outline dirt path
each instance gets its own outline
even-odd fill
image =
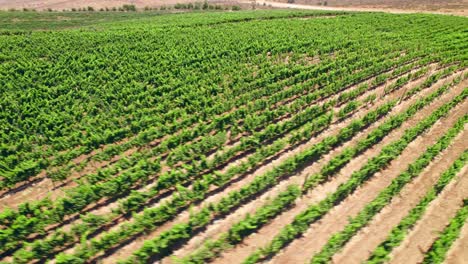
[[[423,260],[424,255],[441,232],[455,215],[457,210],[462,206],[463,202],[468,196],[468,177],[465,175],[461,175],[457,179],[451,182],[441,193],[436,200],[431,203],[423,217],[399,247],[395,248],[391,255],[392,258],[389,263],[419,263]]]
[[[385,240],[393,227],[397,225],[420,200],[437,181],[442,173],[448,169],[452,164],[465,150],[464,142],[468,141],[468,130],[466,130],[455,139],[453,144],[439,155],[419,176],[405,187],[398,196],[393,199],[380,213],[378,213],[370,223],[353,237],[346,245],[341,252],[337,253],[333,258],[333,263],[362,263],[367,260],[371,253],[379,244]],[[468,172],[468,168],[466,168],[459,174],[462,175]],[[468,106],[468,102],[466,102],[465,106]]]
[[[332,210],[319,221],[311,225],[309,229],[301,238],[294,241],[272,260],[272,263],[284,263],[287,261],[293,261],[290,263],[305,263],[327,243],[331,235],[343,229],[348,222],[348,218],[356,216],[364,207],[367,204],[375,198],[381,190],[390,184],[391,180],[398,176],[407,166],[418,158],[422,151],[421,146],[428,146],[436,142],[438,138],[442,135],[457,121],[458,117],[463,116],[464,112],[460,111],[452,111],[448,117],[438,121],[430,130],[409,144],[399,157],[392,162],[386,169],[381,172],[376,174],[366,183]],[[353,171],[357,170],[365,163],[367,159],[378,154],[381,151],[376,151],[379,147],[374,147],[356,159],[361,161],[350,168],[344,168],[339,174],[350,175]],[[402,134],[403,130],[399,133],[391,133],[384,141],[390,142],[398,138],[397,134]],[[426,109],[434,110],[435,106],[431,106]],[[427,116],[428,112],[422,116],[417,116],[421,118]],[[410,124],[417,120],[412,120],[406,124]],[[458,93],[452,93],[450,95],[457,95]]]
[[[448,252],[447,251],[445,263],[450,264],[466,264],[468,260],[468,220],[464,225],[460,233],[460,237],[455,241]],[[466,173],[465,176],[466,178]]]

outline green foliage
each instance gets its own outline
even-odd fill
[[[122,6],[123,10],[126,11],[137,11],[136,6],[132,4],[126,4]]]
[[[465,151],[454,163],[449,169],[442,174],[437,182],[426,194],[420,201],[400,222],[397,226],[392,229],[389,235],[372,253],[366,263],[384,263],[389,260],[389,256],[393,248],[397,247],[403,241],[410,230],[414,227],[417,222],[423,215],[429,205],[451,181],[462,168],[466,165],[468,158],[468,151]]]
[[[282,192],[270,202],[257,209],[256,213],[252,216],[248,215],[242,220],[234,224],[227,233],[221,235],[221,237],[215,241],[209,241],[205,243],[200,250],[187,257],[180,261],[182,263],[204,263],[213,258],[223,250],[239,243],[243,240],[243,238],[253,233],[293,203],[300,194],[300,190],[297,186],[291,185],[286,188],[286,190]],[[195,220],[198,224],[195,226],[202,227],[210,222],[208,211],[206,208],[198,214],[192,215],[189,221],[189,224],[192,228],[192,233],[194,227],[192,219],[201,217],[198,215],[203,215],[204,220],[203,226],[199,220]],[[147,247],[144,246],[133,254],[138,257],[138,261],[144,262],[157,252],[149,251]],[[176,237],[171,239],[171,241],[164,241],[165,244],[171,243],[174,244],[178,242],[180,238]],[[154,240],[154,243],[162,243],[160,236]],[[125,262],[129,263],[133,262],[131,257]]]
[[[339,251],[342,247],[378,213],[391,201],[394,196],[398,195],[405,185],[420,174],[439,153],[448,147],[455,137],[463,130],[465,125],[468,121],[468,115],[467,115],[460,118],[457,123],[442,136],[435,144],[428,147],[425,152],[422,153],[415,162],[411,163],[405,171],[392,180],[391,184],[382,190],[375,199],[369,203],[353,218],[349,222],[345,227],[344,230],[334,234],[328,241],[326,245],[322,247],[321,251],[313,256],[311,263],[328,263],[334,254]]]
[[[133,5],[104,10],[122,12],[88,12],[86,7],[74,12],[0,12],[0,84],[2,95],[0,102],[0,189],[5,192],[27,188],[37,181],[52,180],[55,185],[67,185],[65,193],[33,201],[30,197],[15,209],[7,208],[0,213],[0,253],[12,256],[17,263],[44,262],[55,256],[58,263],[78,263],[94,261],[96,256],[108,253],[140,235],[151,232],[205,199],[214,191],[222,190],[263,165],[336,125],[340,118],[351,118],[349,125],[280,162],[245,185],[224,195],[217,202],[192,209],[189,221],[175,225],[140,249],[134,259],[145,260],[169,255],[182,243],[217,219],[222,218],[345,143],[393,110],[400,103],[443,78],[466,67],[466,42],[459,29],[467,24],[462,18],[425,15],[351,14],[332,11],[296,11],[288,10],[190,13],[169,15],[162,12],[136,12]],[[303,185],[302,194],[332,176],[354,157],[374,145],[411,116],[450,88],[447,84],[428,97],[420,98],[407,112],[391,117],[353,148],[346,148]],[[268,204],[233,227],[224,240],[206,244],[214,253],[198,255],[198,261],[214,257],[227,247],[237,244],[276,215],[297,196],[296,192]],[[388,94],[401,89],[411,80],[424,76],[435,61],[442,67],[431,75],[419,86],[406,92],[398,101],[381,98],[377,105],[369,104],[378,98],[361,96],[383,83],[390,83]],[[356,175],[356,183],[334,196],[332,201],[340,201],[372,173],[362,172]],[[216,10],[215,6],[201,2],[178,7],[197,10]],[[328,210],[330,203],[321,208],[316,207],[309,214],[317,219]],[[112,210],[103,214],[85,214],[110,203]],[[389,159],[384,155],[381,160],[372,160],[374,167],[384,166]],[[70,254],[59,253],[75,245]],[[398,151],[386,150],[390,158]],[[288,235],[296,232],[289,226]],[[337,16],[326,20],[320,16]],[[308,228],[303,222],[299,228]]]
[[[430,249],[426,253],[425,257],[422,263],[428,264],[429,263],[443,263],[445,259],[446,254],[455,240],[460,236],[460,232],[464,225],[465,225],[468,218],[468,200],[464,200],[463,205],[457,212],[455,216],[451,219],[449,224],[442,232],[436,241],[432,245]]]
[[[275,254],[282,248],[288,244],[296,237],[303,233],[308,229],[309,225],[318,220],[330,210],[334,205],[338,204],[376,173],[385,167],[393,160],[398,157],[408,144],[434,124],[440,118],[447,114],[452,108],[465,99],[468,94],[468,90],[464,90],[463,93],[455,98],[450,102],[440,107],[429,116],[424,119],[415,126],[406,130],[401,138],[383,147],[383,148],[377,156],[372,158],[358,170],[353,172],[350,179],[338,187],[336,191],[330,194],[318,203],[312,205],[296,216],[293,222],[285,226],[280,232],[267,246],[257,250],[246,259],[243,263],[255,263],[263,259],[270,257]]]

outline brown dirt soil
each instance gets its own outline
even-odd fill
[[[406,0],[295,0],[293,4],[289,4],[287,0],[267,1],[260,0],[256,3],[261,6],[265,3],[265,5],[280,8],[304,9],[317,10],[359,11],[370,12],[407,13],[422,13],[452,14],[464,16],[468,16],[468,0],[445,0],[441,1],[421,0],[414,0],[410,1]],[[240,1],[246,3],[251,1]],[[327,1],[327,5],[322,5]]]
[[[377,195],[380,190],[389,184],[392,179],[397,176],[410,163],[418,157],[421,149],[420,145],[428,145],[435,141],[439,136],[445,132],[447,128],[457,120],[454,116],[450,114],[450,117],[436,124],[431,131],[419,137],[408,146],[402,154],[383,171],[377,174],[366,184],[333,209],[319,221],[313,224],[303,237],[294,241],[272,260],[273,263],[304,263],[310,259],[313,254],[319,251],[328,240],[332,234],[340,230],[348,221],[348,217],[354,216],[370,201]],[[399,137],[403,133],[404,129],[398,129],[386,137],[383,141],[373,148],[367,151],[355,159],[347,166],[341,170],[336,179],[343,178],[348,179],[352,172],[360,168],[369,158],[378,154],[383,146]],[[403,128],[407,128],[412,126],[422,119],[435,108],[437,103],[442,103],[456,94],[461,90],[458,89],[442,100],[436,102],[418,112],[417,116],[406,122]],[[256,241],[269,241],[273,234],[277,234],[280,228],[289,222],[274,225],[275,221],[267,226],[271,233],[267,232],[264,233],[260,232],[251,237],[257,236]],[[250,245],[257,245],[254,243],[247,243]],[[233,254],[233,258],[238,254]]]
[[[460,233],[460,234],[459,238],[455,241],[447,253],[445,263],[456,264],[464,264],[467,262],[468,258],[468,220],[464,225]]]
[[[0,8],[2,9],[17,8],[15,9],[28,8],[34,8],[40,10],[50,8],[58,10],[65,9],[76,8],[80,8],[90,6],[96,8],[115,7],[119,7],[125,4],[133,4],[139,7],[143,7],[148,6],[152,7],[154,6],[173,5],[177,3],[182,3],[195,2],[188,0],[83,0],[79,1],[69,0],[17,0],[13,1],[9,0],[0,0]]]
[[[462,177],[459,177],[450,183],[442,192],[430,205],[422,219],[421,219],[399,247],[395,248],[391,255],[391,259],[389,263],[419,263],[423,260],[425,252],[427,251],[443,229],[447,226],[451,218],[455,216],[457,210],[462,206],[463,202],[468,196],[468,177],[465,175],[459,175]]]
[[[353,237],[340,252],[333,257],[333,263],[362,263],[369,257],[371,252],[382,242],[386,239],[392,228],[397,225],[420,200],[436,182],[444,171],[447,170],[465,149],[464,143],[468,138],[468,130],[465,130],[462,134],[457,137],[452,145],[442,153],[414,180],[405,187],[398,196],[393,199],[380,213],[378,213],[370,223]],[[467,172],[466,168],[459,174],[462,175]]]
[[[414,0],[410,1],[404,0],[315,0],[296,0],[294,4],[288,4],[286,0],[274,1],[261,1],[256,1],[258,8],[270,7],[277,8],[287,8],[306,9],[329,10],[358,11],[379,11],[395,13],[423,12],[436,13],[447,13],[467,16],[468,0],[446,0],[442,1],[420,0]],[[193,0],[83,0],[79,1],[67,0],[0,0],[0,9],[8,9],[13,8],[17,9],[28,8],[34,8],[40,10],[51,8],[57,10],[76,8],[81,8],[91,6],[96,9],[108,7],[119,7],[125,4],[133,4],[140,8],[148,6],[150,7],[171,6],[180,3],[198,2]],[[252,0],[209,0],[210,3],[225,4],[242,4],[246,9],[251,8]],[[318,5],[327,1],[328,6]]]

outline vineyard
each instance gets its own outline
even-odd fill
[[[104,17],[69,14],[30,14],[0,13],[0,263],[184,263],[466,263],[468,256],[468,23],[467,17],[421,14],[351,13],[334,11],[252,11],[169,14],[138,13]]]

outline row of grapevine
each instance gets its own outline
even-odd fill
[[[328,262],[413,180],[454,142],[456,136],[464,130],[465,115],[451,128],[438,128],[438,121],[452,125],[447,116],[458,116],[466,101],[467,66],[465,20],[457,17],[282,10],[284,11],[164,15],[103,24],[87,28],[46,31],[0,31],[0,89],[4,95],[0,101],[0,262],[29,263],[52,261],[56,263],[145,263],[172,259],[184,263],[203,263],[230,260],[239,252],[238,262],[254,263],[272,258],[303,235],[350,199],[403,154],[413,143],[425,138],[438,139],[426,131],[445,133],[434,145],[423,147],[419,157],[387,187],[378,190],[367,205],[354,209],[360,213],[341,229],[336,229],[319,253],[305,254],[315,262]],[[425,209],[464,165],[463,155],[439,184],[372,254],[368,262],[384,262],[424,213]],[[446,242],[435,242],[433,251],[447,252]],[[263,244],[254,251],[251,242],[263,238]],[[456,225],[446,231],[451,242]],[[275,233],[261,234],[276,227]]]

